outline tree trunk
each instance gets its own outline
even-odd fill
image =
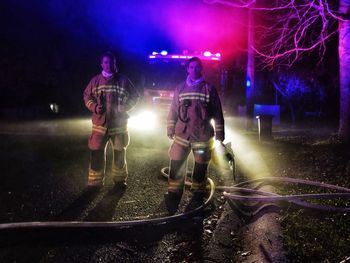
[[[339,9],[340,13],[345,15],[345,20],[339,22],[339,55],[340,77],[340,108],[339,131],[339,136],[346,142],[350,143],[350,18],[350,0],[340,0],[339,4]]]
[[[246,120],[246,128],[247,130],[251,130],[253,126],[254,118],[254,106],[255,84],[255,78],[254,73],[255,69],[254,60],[254,52],[253,48],[254,44],[254,14],[252,9],[249,9],[248,14],[248,51],[246,79],[246,115],[247,113]]]

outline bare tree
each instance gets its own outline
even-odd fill
[[[318,50],[320,61],[323,59],[329,40],[338,34],[339,40],[338,50],[339,56],[340,102],[339,137],[345,141],[350,143],[350,0],[258,0],[203,0],[209,4],[221,4],[237,8],[252,8],[257,14],[264,13],[264,21],[256,29],[257,37],[260,37],[260,41],[256,41],[253,48],[257,55],[261,57],[265,66],[272,67],[283,64],[290,66],[297,61],[304,53]]]

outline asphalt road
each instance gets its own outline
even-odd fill
[[[0,169],[1,173],[0,196],[0,223],[39,221],[112,221],[138,220],[161,217],[167,215],[162,196],[166,190],[167,182],[160,174],[160,169],[168,165],[169,160],[167,152],[171,142],[165,135],[165,127],[161,126],[152,131],[130,130],[131,141],[127,154],[129,176],[127,188],[123,190],[114,187],[109,173],[111,166],[111,146],[107,147],[107,163],[106,186],[97,192],[86,189],[89,154],[87,144],[90,128],[89,121],[81,119],[27,122],[2,123],[0,130]],[[10,236],[2,236],[0,241],[0,262],[189,262],[202,261],[206,244],[209,240],[220,212],[214,205],[199,219],[160,228],[139,228],[121,233],[107,230],[100,234],[90,230],[61,232],[54,231],[40,235],[21,231]],[[184,210],[191,195],[187,190],[179,210]],[[220,206],[220,197],[216,197],[216,205]],[[215,180],[216,171],[212,171]]]

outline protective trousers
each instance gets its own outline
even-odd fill
[[[112,177],[115,184],[117,184],[122,182],[126,182],[128,175],[127,165],[126,160],[126,149],[121,149],[123,150],[114,150],[113,153],[113,158],[112,173]]]
[[[109,140],[113,147],[112,177],[115,184],[126,182],[128,174],[126,159],[126,149],[129,143],[129,137],[128,133],[115,134],[110,136],[108,136],[101,134],[93,133],[89,140],[89,147],[91,151],[88,181],[88,186],[102,186],[104,183],[105,174],[106,152],[106,147]]]

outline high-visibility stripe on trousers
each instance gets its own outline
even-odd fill
[[[114,164],[113,163],[112,170],[112,177],[114,182],[117,183],[122,182],[126,182],[128,175],[127,165],[126,164],[121,168],[118,167]]]
[[[88,177],[88,186],[103,186],[104,184],[104,175],[103,171],[95,171],[90,168],[89,170]]]
[[[168,181],[168,191],[170,192],[174,192],[180,194],[184,193],[183,192],[185,179],[187,160],[185,159],[181,160],[172,160],[170,161],[170,165]]]
[[[105,164],[104,150],[96,150],[90,152],[90,162],[88,174],[88,186],[101,186],[104,184]]]

